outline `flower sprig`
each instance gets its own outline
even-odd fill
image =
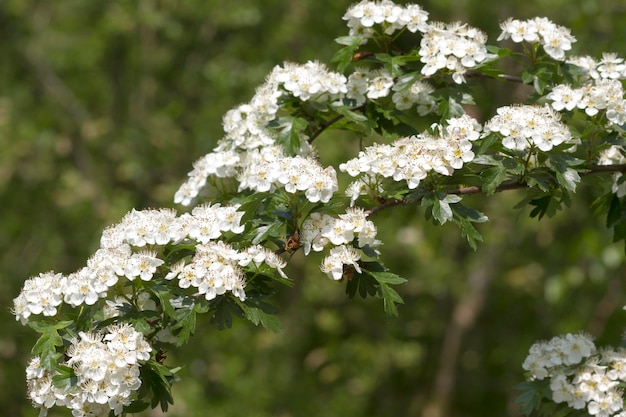
[[[387,314],[397,315],[402,299],[393,287],[406,281],[383,266],[384,250],[374,217],[399,205],[417,204],[434,223],[454,222],[475,249],[482,237],[474,224],[488,222],[487,216],[462,202],[463,195],[519,189],[525,192],[519,207],[531,207],[530,216],[552,215],[569,202],[584,177],[593,176],[602,193],[593,205],[598,215],[605,215],[616,240],[626,240],[625,136],[626,106],[622,81],[626,76],[626,63],[614,53],[599,58],[568,56],[576,39],[569,31],[545,18],[504,20],[498,40],[529,44],[522,53],[488,44],[488,34],[466,24],[435,22],[420,5],[364,0],[350,7],[343,17],[349,34],[336,40],[342,46],[333,59],[335,70],[315,60],[302,64],[288,62],[274,67],[250,100],[229,110],[223,117],[224,135],[212,151],[198,159],[173,198],[188,211],[180,213],[172,209],[133,210],[101,234],[100,247],[80,270],[66,275],[50,271],[28,279],[13,305],[15,319],[41,333],[26,372],[30,398],[43,417],[53,405],[70,408],[74,416],[122,415],[158,405],[166,411],[178,367],[165,365],[164,352],[188,342],[196,329],[198,314],[205,314],[221,329],[231,326],[233,315],[277,331],[276,309],[268,299],[285,285],[293,285],[286,272],[291,255],[301,250],[305,257],[324,251],[320,271],[345,286],[348,296],[379,297]],[[587,336],[570,335],[534,346],[524,366],[535,382],[549,379],[552,396],[544,399],[602,416],[623,415],[623,351],[597,351]],[[503,105],[481,115],[470,90],[482,86],[474,81],[527,83],[535,90],[524,102]],[[363,144],[346,160],[334,164],[321,160],[317,147],[330,146],[326,133],[336,128],[351,133]],[[504,74],[498,65],[501,61],[521,56],[517,74]],[[401,36],[412,36],[412,50],[401,50],[396,44]]]

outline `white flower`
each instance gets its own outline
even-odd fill
[[[565,51],[571,50],[571,44],[577,41],[571,34],[569,29],[555,24],[546,18],[537,17],[523,21],[510,18],[500,24],[502,31],[497,40],[501,40],[510,38],[514,42],[519,43],[523,42],[538,43],[542,45],[545,52],[554,59],[559,60],[565,60]]]
[[[577,107],[583,96],[582,89],[574,89],[570,86],[561,84],[554,87],[552,91],[547,96],[548,99],[552,101],[552,106],[555,110],[560,111],[564,109],[570,111]]]
[[[138,277],[144,281],[150,281],[155,273],[157,268],[165,262],[156,256],[156,252],[152,251],[142,251],[132,255],[129,259],[126,266],[125,275],[129,280],[133,280]]]
[[[496,132],[502,136],[502,145],[509,149],[524,151],[533,148],[537,148],[543,151],[549,151],[555,146],[565,143],[576,144],[567,127],[560,122],[558,115],[547,106],[536,106],[522,105],[520,106],[506,106],[497,109],[497,114],[485,124],[485,133]]]
[[[335,280],[339,280],[343,278],[344,265],[351,265],[358,273],[362,273],[358,262],[360,259],[360,254],[352,246],[341,245],[331,249],[329,254],[322,262],[320,269],[330,277]]]
[[[387,96],[390,92],[393,85],[394,84],[393,79],[387,70],[383,69],[372,71],[369,75],[367,97],[371,99],[375,99]]]
[[[17,319],[25,324],[31,314],[49,316],[53,316],[57,314],[57,308],[63,301],[63,294],[65,283],[65,279],[61,273],[48,272],[40,274],[25,281],[22,291],[14,301],[14,305],[13,312]]]
[[[420,51],[421,61],[425,64],[421,71],[425,75],[432,75],[441,69],[447,69],[453,72],[453,80],[459,84],[465,81],[463,75],[467,69],[472,68],[494,57],[486,51],[487,35],[475,28],[457,23],[447,24],[436,22],[430,24],[420,43]]]

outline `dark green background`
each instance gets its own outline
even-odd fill
[[[348,33],[341,18],[351,1],[309,0],[65,1],[5,0],[0,3],[0,241],[0,402],[3,416],[37,416],[26,399],[24,371],[36,334],[16,323],[9,310],[25,278],[50,270],[68,273],[80,268],[96,248],[102,228],[119,220],[130,208],[171,207],[174,193],[197,158],[210,151],[221,136],[221,117],[228,109],[249,99],[272,67],[285,61],[319,60],[328,63],[338,46],[332,40]],[[488,199],[477,195],[466,199],[492,219],[479,227],[486,240],[474,254],[453,226],[435,227],[426,222],[420,209],[405,206],[376,216],[385,264],[410,281],[398,289],[405,300],[398,318],[386,318],[377,299],[347,301],[343,286],[330,280],[318,271],[319,258],[296,255],[288,272],[298,285],[282,292],[275,301],[280,307],[284,331],[276,335],[241,321],[225,332],[201,323],[196,337],[182,350],[169,353],[168,363],[185,365],[169,416],[279,416],[518,416],[513,386],[523,380],[521,364],[532,342],[564,332],[589,331],[603,343],[619,343],[623,325],[624,286],[623,247],[614,245],[601,219],[594,219],[588,207],[596,192],[591,181],[584,181],[571,208],[549,220],[529,220],[526,212],[512,209],[521,196],[512,191]],[[626,8],[618,1],[464,1],[420,2],[434,21],[465,21],[488,32],[492,45],[499,34],[498,22],[510,16],[521,18],[544,16],[571,28],[578,41],[575,53],[599,57],[602,51],[614,51],[626,57]],[[524,92],[487,84],[476,114],[488,114],[491,105],[523,99]],[[315,140],[327,164],[347,155],[338,140],[350,145],[350,137],[327,135]],[[57,410],[50,415],[65,416],[70,413]]]

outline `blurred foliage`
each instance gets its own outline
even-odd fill
[[[36,416],[25,396],[24,370],[35,335],[15,323],[9,309],[25,278],[52,269],[66,273],[77,270],[97,247],[100,231],[132,208],[171,206],[173,194],[197,158],[212,149],[221,134],[221,117],[230,107],[249,99],[270,68],[286,60],[300,62],[313,59],[328,62],[338,46],[332,40],[348,32],[341,17],[352,1],[276,0],[205,0],[67,1],[4,0],[0,5],[0,191],[2,206],[0,242],[0,301],[3,311],[0,341],[0,399],[4,415]],[[182,382],[174,387],[175,403],[168,415],[177,416],[358,416],[416,416],[519,415],[512,387],[522,379],[521,363],[533,341],[563,332],[588,331],[605,343],[619,343],[623,327],[624,257],[622,248],[614,246],[604,224],[593,216],[588,205],[599,193],[586,178],[571,208],[541,223],[512,208],[521,197],[510,191],[487,199],[473,195],[471,204],[487,214],[492,221],[478,226],[485,240],[474,253],[453,226],[435,227],[425,222],[419,207],[401,207],[374,217],[381,235],[385,265],[410,281],[398,289],[405,300],[397,319],[387,319],[376,300],[347,299],[343,286],[322,276],[315,260],[295,256],[288,272],[298,285],[282,292],[276,302],[282,309],[283,332],[276,334],[238,322],[228,331],[202,325],[192,344],[168,355],[186,363]],[[508,17],[544,16],[570,28],[578,40],[575,53],[599,56],[602,51],[626,51],[626,15],[623,3],[612,0],[488,1],[442,0],[419,3],[429,11],[431,20],[465,21],[488,32],[492,44],[499,33],[498,22]],[[330,164],[358,146],[349,136],[327,133],[317,141],[323,161]],[[524,89],[497,85],[479,100],[478,114],[496,103],[505,104],[524,96]]]

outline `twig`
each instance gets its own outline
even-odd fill
[[[314,132],[312,134],[308,140],[309,143],[312,143],[318,136],[335,123],[345,117],[341,114],[339,114],[325,123],[323,124]],[[359,111],[364,109],[366,105],[362,105],[358,107],[357,107],[351,111]]]
[[[499,74],[495,76],[487,74],[476,72],[468,72],[463,75],[467,78],[480,78],[497,79],[501,79],[507,81],[524,84],[524,83],[521,77],[505,74]]]
[[[579,175],[582,177],[600,173],[613,172],[626,172],[626,164],[617,164],[615,165],[595,165],[589,168],[587,171],[579,172]],[[378,206],[372,208],[366,211],[366,215],[372,215],[382,210],[400,205],[408,204],[407,199],[392,199],[384,201]],[[447,191],[446,194],[463,195],[467,195],[481,193],[483,192],[482,188],[477,186],[471,186],[467,187],[462,187]],[[495,192],[500,192],[510,190],[529,188],[527,184],[514,181],[504,183],[495,188]]]

